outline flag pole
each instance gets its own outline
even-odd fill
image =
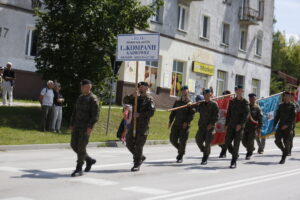
[[[135,139],[136,135],[136,118],[135,116],[137,112],[137,107],[138,99],[137,93],[136,95],[134,101],[134,113],[133,128],[133,136]],[[136,61],[136,80],[135,86],[136,94],[138,90],[138,83],[139,67],[139,61]]]

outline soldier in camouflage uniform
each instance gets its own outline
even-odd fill
[[[250,106],[250,114],[249,116],[246,124],[244,133],[242,138],[242,142],[247,151],[246,158],[246,160],[250,160],[254,150],[255,150],[254,145],[254,141],[257,133],[259,136],[262,126],[262,121],[263,115],[261,110],[258,104],[256,104],[256,94],[252,93],[247,96],[249,96]]]
[[[91,81],[85,79],[85,80],[81,81],[81,89],[82,95],[80,95],[76,102],[76,103],[71,119],[71,132],[72,130],[71,139],[71,146],[74,151],[77,155],[77,165],[75,171],[70,175],[73,177],[77,175],[82,175],[82,167],[85,160],[86,164],[85,172],[89,172],[91,170],[91,166],[96,163],[96,160],[91,158],[86,151],[86,147],[89,141],[90,135],[95,124],[99,118],[99,105],[97,97],[91,91],[92,86]]]
[[[226,120],[226,128],[227,132],[225,142],[227,148],[230,153],[232,154],[232,158],[230,168],[236,168],[236,162],[238,158],[239,154],[239,148],[243,133],[246,122],[248,118],[249,112],[249,103],[243,96],[244,91],[243,86],[238,86],[236,92],[236,97],[230,101],[227,113]],[[233,141],[233,146],[232,144]]]
[[[211,100],[212,93],[210,89],[205,89],[203,93],[205,101],[201,102],[196,106],[197,110],[200,114],[200,118],[198,122],[198,131],[196,135],[196,142],[199,148],[203,154],[201,165],[206,165],[209,156],[211,151],[211,144],[213,137],[213,133],[215,128],[215,124],[218,120],[219,116],[219,109],[217,103],[212,101]]]
[[[292,136],[292,131],[295,121],[295,105],[290,102],[290,93],[288,92],[284,92],[284,102],[279,105],[274,121],[274,130],[275,128],[278,123],[278,127],[275,134],[275,143],[279,148],[282,152],[282,157],[279,163],[280,164],[284,164],[285,162],[286,156],[288,155],[290,148]]]
[[[178,151],[178,156],[176,157],[177,163],[182,163],[183,159],[183,156],[185,153],[186,144],[188,139],[190,126],[190,122],[194,119],[195,109],[194,109],[190,107],[186,107],[188,108],[179,109],[181,110],[172,111],[169,118],[169,128],[172,125],[170,137],[170,140],[172,144]],[[187,85],[181,88],[181,97],[180,99],[175,101],[173,108],[186,105],[191,102],[191,101],[188,96],[189,93]]]
[[[146,158],[143,154],[143,148],[147,138],[149,126],[150,118],[154,115],[155,109],[154,103],[152,97],[147,94],[147,89],[148,91],[149,86],[147,82],[140,82],[138,85],[138,91],[133,94],[129,96],[125,96],[123,100],[124,104],[130,104],[134,108],[135,95],[138,95],[137,112],[138,113],[134,113],[134,118],[136,118],[136,133],[134,137],[133,123],[131,123],[129,130],[126,136],[126,145],[128,149],[133,155],[134,165],[131,169],[131,171],[139,171],[142,163]]]
[[[296,116],[295,118],[295,122],[294,120],[292,131],[292,135],[290,147],[289,151],[288,156],[291,156],[291,152],[293,147],[293,140],[295,136],[296,120]],[[290,99],[291,103],[293,103],[295,107],[295,113],[297,117],[297,112],[299,112],[300,107],[298,103],[297,102],[296,100],[295,102],[295,94],[293,93],[292,92],[290,96],[291,100]]]

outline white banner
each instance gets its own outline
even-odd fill
[[[159,58],[159,53],[160,35],[158,34],[120,34],[122,35],[118,35],[117,56],[117,61],[147,61],[158,60]]]

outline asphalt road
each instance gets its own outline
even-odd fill
[[[255,200],[266,199],[279,200],[300,200],[300,138],[295,138],[293,153],[287,160],[286,164],[282,165],[278,164],[282,154],[275,146],[272,138],[267,140],[265,153],[261,155],[255,154],[250,161],[245,161],[245,148],[241,148],[240,158],[236,169],[229,169],[230,155],[225,159],[218,159],[220,147],[212,147],[212,153],[207,166],[200,166],[201,155],[196,145],[192,143],[188,144],[186,155],[182,164],[175,163],[176,151],[171,145],[145,146],[144,154],[148,157],[140,172],[129,172],[132,165],[131,156],[126,148],[88,148],[89,154],[98,160],[91,172],[79,177],[71,178],[70,174],[75,166],[75,155],[70,149],[56,150],[41,150],[0,152],[0,200],[72,200],[81,199],[96,200],[117,199],[132,200],[136,199],[145,200],[190,199]]]

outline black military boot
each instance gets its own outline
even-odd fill
[[[236,167],[236,161],[237,159],[232,158],[230,167],[231,169],[235,169]]]
[[[224,150],[223,148],[222,151],[220,153],[219,158],[226,158],[226,149]]]
[[[91,169],[92,165],[93,165],[97,162],[95,161],[97,160],[93,159],[90,158],[86,160],[86,167],[84,171],[87,172],[89,172]]]
[[[202,159],[201,165],[206,165],[207,164],[208,156],[209,155],[204,155]]]
[[[280,164],[284,164],[285,162],[286,156],[287,155],[283,154],[281,159],[279,163]]]
[[[135,160],[134,165],[131,169],[132,172],[135,172],[140,170],[140,167],[142,163],[142,161],[136,161]]]
[[[71,173],[71,177],[75,177],[76,175],[81,176],[83,175],[82,169],[82,165],[78,164],[77,164],[76,168],[72,174]]]
[[[178,155],[176,158],[177,162],[176,160],[177,163],[182,163],[183,161],[183,155],[179,154]]]
[[[246,157],[245,159],[248,160],[250,160],[252,155],[252,152],[247,152]]]

